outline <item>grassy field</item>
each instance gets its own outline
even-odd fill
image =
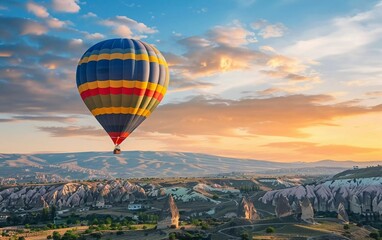
[[[321,239],[320,236],[330,236],[339,238],[340,237],[346,237],[353,240],[363,240],[372,239],[368,237],[370,232],[364,228],[358,227],[354,225],[350,225],[348,230],[343,229],[343,225],[335,222],[328,221],[324,221],[313,225],[301,224],[289,224],[273,226],[275,228],[275,233],[269,234],[265,232],[266,226],[254,227],[252,231],[255,239],[313,239]],[[272,226],[270,223],[269,226]]]
[[[370,232],[367,229],[350,224],[348,229],[344,229],[344,225],[342,223],[338,223],[335,219],[320,220],[315,224],[305,224],[301,222],[297,222],[292,219],[288,221],[283,221],[276,219],[261,220],[251,224],[235,224],[237,225],[227,224],[221,228],[220,232],[222,237],[233,236],[239,237],[244,233],[251,233],[256,240],[263,239],[277,239],[300,240],[325,240],[323,239],[332,240],[346,239],[359,240],[368,240]],[[273,227],[274,231],[273,233],[267,233],[266,231],[268,227]]]

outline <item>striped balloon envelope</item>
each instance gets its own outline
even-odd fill
[[[127,39],[110,39],[98,43],[91,47],[84,53],[77,66],[76,79],[78,90],[85,104],[111,138],[116,147],[125,140],[155,109],[161,101],[166,92],[169,81],[169,71],[166,61],[160,52],[153,46],[139,40]]]

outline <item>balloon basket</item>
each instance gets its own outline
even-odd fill
[[[113,151],[113,154],[120,154],[121,152],[121,150],[119,146],[117,145],[116,145]]]

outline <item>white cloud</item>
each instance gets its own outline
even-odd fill
[[[104,35],[100,33],[93,33],[91,34],[89,33],[85,36],[89,39],[101,39],[105,38],[105,35]]]
[[[52,5],[53,9],[59,12],[63,12],[74,13],[79,12],[80,8],[80,7],[78,4],[79,0],[53,0]]]
[[[140,39],[141,38],[145,38],[148,36],[144,34],[153,34],[157,32],[159,32],[154,28],[152,28],[147,26],[143,23],[138,22],[132,19],[125,16],[118,16],[104,20],[101,21],[101,24],[112,27],[113,29],[113,33],[121,37],[134,38]]]
[[[265,45],[266,46],[262,46],[261,45],[260,50],[272,53],[276,53],[276,51],[273,47]]]
[[[47,23],[49,27],[54,28],[61,28],[67,24],[65,22],[60,20],[56,18],[49,18],[48,20],[47,18]]]
[[[46,8],[33,2],[28,2],[26,6],[28,11],[32,13],[36,16],[40,18],[47,18],[49,15]]]
[[[263,28],[259,33],[259,35],[263,37],[265,39],[269,38],[282,37],[284,34],[285,29],[286,29],[284,25],[280,24],[276,24],[272,25],[268,25]]]
[[[362,12],[352,16],[341,17],[325,23],[318,27],[311,29],[310,36],[305,36],[305,39],[299,41],[295,44],[285,49],[287,54],[293,55],[309,59],[318,59],[333,55],[346,54],[361,48],[364,46],[382,39],[382,25],[380,24],[382,20],[382,5],[379,4],[369,11]]]
[[[258,42],[257,41],[257,40],[254,33],[247,30],[241,26],[217,26],[210,30],[209,34],[208,34],[213,41],[219,44],[227,46],[236,47],[246,45],[250,43]]]
[[[49,30],[46,27],[36,22],[35,22],[29,21],[31,22],[26,22],[24,26],[23,27],[21,34],[24,35],[30,34],[35,35],[41,35],[47,32]]]
[[[267,20],[261,19],[251,24],[251,27],[256,30],[259,30],[258,35],[262,36],[265,39],[269,38],[282,37],[284,34],[287,28],[281,23],[271,24],[269,24]]]
[[[92,12],[89,12],[86,14],[82,16],[86,18],[97,17],[97,15],[96,14]]]
[[[66,22],[60,20],[56,18],[51,16],[45,7],[37,4],[33,2],[29,2],[26,6],[28,11],[33,13],[37,17],[45,19],[48,26],[52,28],[61,28],[66,25]]]
[[[74,46],[82,45],[83,44],[83,40],[81,39],[72,39],[69,44],[69,45]]]

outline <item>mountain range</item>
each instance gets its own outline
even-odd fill
[[[248,173],[269,175],[292,174],[323,175],[333,175],[350,168],[356,165],[362,167],[377,165],[382,163],[382,161],[374,162],[363,162],[326,160],[314,162],[291,162],[291,163],[224,157],[205,154],[181,152],[161,152],[139,151],[131,151],[117,155],[107,152],[50,153],[40,154],[0,154],[0,180],[8,179],[15,179],[19,182],[25,182],[29,181],[40,182],[46,182],[78,179],[113,178],[169,177],[188,176],[210,176],[227,173]]]

